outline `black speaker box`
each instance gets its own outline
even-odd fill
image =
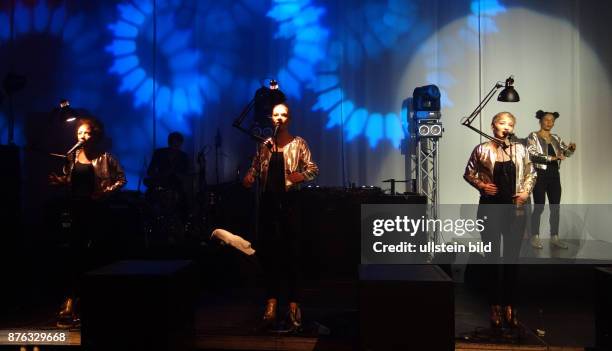
[[[86,350],[192,350],[194,345],[194,322],[196,289],[195,270],[191,261],[120,261],[87,273],[84,278],[81,302],[82,336],[82,344]]]
[[[374,351],[385,350],[454,350],[454,299],[453,282],[445,272],[436,265],[361,265],[359,269],[360,281],[360,337],[362,350]]]

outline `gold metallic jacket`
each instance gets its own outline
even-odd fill
[[[548,156],[548,146],[546,140],[538,136],[537,132],[531,132],[527,138],[529,154],[534,165],[538,169],[545,170],[547,167],[546,163],[552,161],[552,156]],[[573,153],[565,143],[561,139],[557,134],[551,134],[551,143],[557,156],[562,154],[566,157],[570,157]],[[560,168],[561,160],[557,160],[557,162]]]
[[[293,190],[299,188],[299,184],[293,184],[287,177],[290,173],[299,172],[305,177],[304,181],[312,181],[319,173],[318,166],[313,162],[310,150],[305,140],[297,136],[283,148],[285,175],[285,184],[286,190]],[[266,183],[269,164],[272,152],[266,145],[266,143],[273,143],[270,137],[266,142],[261,144],[257,153],[252,162],[249,172],[255,177],[260,176],[261,185]]]
[[[94,169],[95,179],[95,192],[102,194],[109,194],[122,188],[127,182],[124,171],[118,161],[108,152],[104,152],[99,156],[91,161]],[[73,160],[72,158],[63,169],[64,174],[61,178],[63,184],[70,184],[72,172],[78,156],[82,149],[78,149]]]
[[[493,141],[483,143],[475,147],[468,161],[464,175],[464,179],[481,192],[479,185],[483,183],[494,183],[493,174],[496,156],[496,145]],[[531,193],[535,184],[537,174],[530,160],[528,150],[523,144],[513,142],[507,150],[516,168],[516,186],[515,193],[526,192]]]

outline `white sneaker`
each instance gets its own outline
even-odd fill
[[[530,240],[531,246],[536,249],[543,249],[543,245],[539,237],[539,235],[533,235]]]
[[[568,245],[564,242],[560,240],[558,235],[552,235],[551,238],[550,243],[551,245],[561,249],[568,249]]]

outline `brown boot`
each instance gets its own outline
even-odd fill
[[[74,301],[71,297],[67,297],[62,305],[61,309],[58,313],[57,318],[57,326],[61,328],[69,328],[73,326],[74,302]]]
[[[278,302],[276,298],[269,298],[267,302],[264,314],[262,318],[262,321],[259,327],[261,331],[269,329],[276,321],[277,315],[277,306]]]
[[[513,328],[513,329],[518,328],[519,324],[518,317],[518,313],[516,309],[512,306],[511,305],[507,305],[506,307],[505,305],[504,313],[505,321],[508,327]]]
[[[287,316],[287,324],[290,331],[296,333],[302,331],[302,315],[301,310],[297,302],[292,302],[289,304],[289,308]]]
[[[490,322],[491,328],[497,329],[502,328],[502,310],[501,305],[491,305],[490,312]]]

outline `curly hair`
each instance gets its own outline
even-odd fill
[[[560,114],[557,112],[546,112],[542,110],[538,110],[535,115],[535,118],[541,120],[545,115],[550,114],[554,117],[555,121],[558,117],[559,119]]]
[[[83,125],[88,125],[91,130],[91,135],[95,141],[101,141],[104,137],[104,126],[100,121],[95,118],[91,117],[85,117],[83,118],[79,118],[76,126],[77,130]]]

